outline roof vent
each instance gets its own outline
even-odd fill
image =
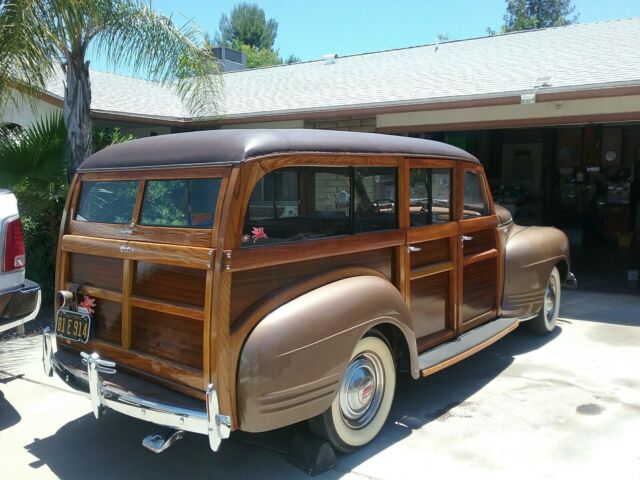
[[[327,65],[334,64],[335,63],[338,56],[337,54],[326,54],[321,57],[325,60],[325,65]]]
[[[534,88],[552,87],[551,81],[551,77],[549,76],[545,76],[547,77],[538,77],[535,81]]]

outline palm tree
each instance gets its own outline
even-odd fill
[[[46,82],[61,68],[65,76],[65,91],[63,112],[71,170],[74,171],[91,152],[91,119],[90,112],[91,94],[88,53],[90,51],[104,58],[115,67],[129,67],[133,73],[172,87],[185,103],[195,117],[213,116],[219,97],[221,79],[217,62],[210,50],[201,48],[203,36],[190,21],[178,28],[170,18],[156,14],[144,0],[0,0],[0,110],[23,101],[24,97],[34,99],[45,90]]]

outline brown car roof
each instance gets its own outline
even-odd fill
[[[92,155],[81,164],[79,171],[164,167],[173,167],[216,164],[221,165],[235,164],[255,158],[276,154],[309,153],[398,154],[404,155],[449,158],[479,163],[475,157],[462,149],[435,141],[381,134],[303,129],[239,129],[201,131],[149,137],[111,146]]]

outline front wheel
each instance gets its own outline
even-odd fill
[[[542,308],[537,317],[527,322],[526,325],[535,333],[541,335],[546,335],[552,332],[556,326],[559,311],[561,294],[561,284],[560,275],[557,267],[554,267],[550,275],[546,289]]]
[[[388,416],[395,392],[396,374],[393,356],[386,342],[379,337],[369,336],[360,339],[348,364],[337,395],[329,409],[320,415],[309,420],[310,429],[317,435],[326,439],[334,449],[343,452],[350,452],[372,441],[383,426]]]

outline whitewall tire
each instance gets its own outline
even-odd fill
[[[542,307],[537,317],[525,323],[530,330],[541,335],[546,335],[550,333],[555,329],[559,312],[561,296],[561,281],[558,269],[554,267],[550,275],[546,288]]]
[[[382,428],[388,416],[393,400],[396,383],[396,372],[393,356],[387,343],[377,336],[366,336],[359,340],[346,369],[337,394],[331,406],[322,414],[309,420],[310,428],[315,434],[324,438],[337,450],[343,452],[350,452],[372,441]]]

